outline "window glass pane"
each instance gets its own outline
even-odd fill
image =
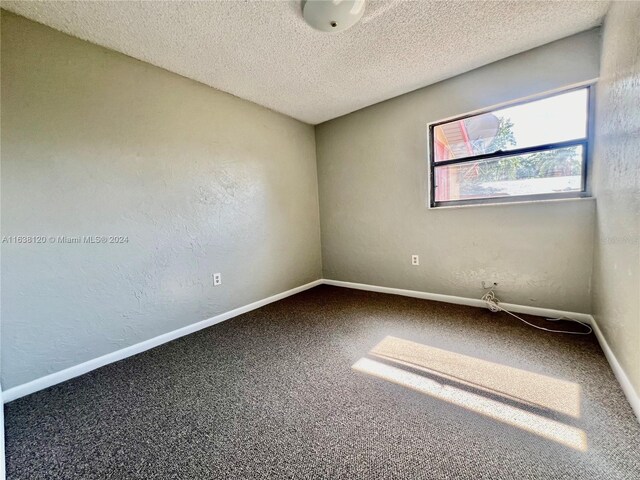
[[[582,190],[583,145],[525,154],[443,166],[435,168],[435,197],[437,202],[541,194],[571,192],[578,192]]]
[[[491,153],[501,150],[505,151],[564,141],[586,138],[587,132],[588,89],[585,88],[535,101],[497,110],[436,126],[433,130],[434,157],[436,162],[452,159]]]

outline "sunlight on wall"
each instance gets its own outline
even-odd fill
[[[368,353],[375,356],[395,361],[414,368],[426,370],[484,390],[537,406],[556,411],[576,418],[580,418],[580,401],[581,387],[575,383],[499,364],[393,337],[387,336]]]
[[[393,362],[396,366],[366,357],[359,360],[352,366],[354,370],[380,378],[521,429],[580,451],[587,451],[587,438],[583,430],[472,391],[472,389],[527,404],[541,406],[577,417],[579,413],[580,388],[577,384],[450,352],[393,337],[387,337],[368,353],[386,362]],[[430,374],[422,375],[406,369],[406,367]],[[443,382],[432,379],[439,377]]]

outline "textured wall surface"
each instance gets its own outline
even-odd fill
[[[277,1],[3,1],[3,7],[67,33],[172,71],[310,123],[319,123],[506,57],[599,25],[607,9],[608,1],[513,1],[369,0],[362,20],[349,30],[328,35],[312,28],[302,19],[301,0]]]
[[[128,244],[2,244],[2,384],[5,389],[320,278],[321,266],[314,133],[313,127],[144,63],[67,36],[6,12],[2,14],[2,235],[80,236],[85,235],[128,236]],[[212,274],[222,272],[223,285],[213,289]]]
[[[316,127],[324,278],[477,298],[482,294],[481,281],[498,281],[498,295],[506,302],[590,313],[591,304],[590,281],[593,251],[594,201],[590,199],[569,201],[440,209],[428,209],[427,123],[579,82],[597,78],[599,66],[599,30],[592,30],[530,51],[323,124]],[[410,254],[420,254],[420,267],[410,266]]]
[[[601,77],[597,92],[596,140],[593,187],[597,200],[593,285],[594,295],[593,313],[608,343],[640,395],[640,3],[628,2],[614,2],[605,23],[602,50]]]

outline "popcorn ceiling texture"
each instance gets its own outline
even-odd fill
[[[507,1],[369,1],[362,21],[344,33],[330,34],[315,31],[303,21],[299,1],[223,2],[44,2],[4,1],[4,8],[67,33],[129,55],[309,123],[316,124],[476,68],[486,64],[599,25],[610,2]]]

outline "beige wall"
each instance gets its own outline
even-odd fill
[[[65,35],[22,18],[2,12],[2,135],[2,235],[74,236],[79,235],[127,235],[126,244],[2,244],[2,386],[6,389],[320,278],[321,264],[314,134],[313,127],[152,66]],[[222,272],[223,286],[212,288],[212,273]]]
[[[427,123],[596,78],[599,70],[599,30],[592,30],[541,47],[317,126],[316,135],[321,213],[323,268],[324,278],[475,298],[482,296],[482,280],[499,282],[498,295],[507,302],[581,312],[591,312],[590,279],[593,253],[594,203],[592,199],[554,202],[440,209],[428,209]],[[420,254],[420,267],[410,266],[411,254]]]
[[[596,230],[593,283],[594,297],[593,313],[609,345],[637,391],[640,395],[640,3],[626,2],[614,2],[605,21],[602,50],[601,77],[597,91],[594,191],[597,197]]]

